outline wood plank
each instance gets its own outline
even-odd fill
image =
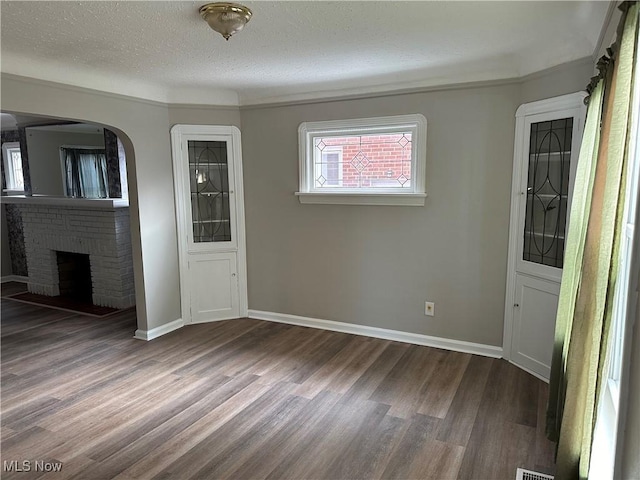
[[[541,381],[538,386],[537,422],[536,426],[535,461],[534,470],[551,475],[555,475],[555,461],[556,443],[551,441],[546,438],[546,414],[549,391],[549,385]]]
[[[478,357],[469,363],[454,397],[446,417],[439,427],[437,439],[443,442],[466,447],[475,421],[493,359]]]
[[[417,406],[421,404],[422,398],[419,394],[421,389],[430,376],[437,364],[438,352],[432,349],[425,349],[414,345],[409,347],[405,353],[394,366],[371,396],[371,400],[391,405],[389,415],[405,418],[410,418]]]
[[[423,445],[430,441],[435,439],[441,420],[436,418],[423,415],[416,413],[411,420],[407,422],[404,434],[394,449],[390,456],[389,461],[380,475],[375,475],[376,478],[409,478],[409,472],[415,459],[421,453]]]
[[[161,445],[147,452],[145,456],[122,473],[134,478],[151,478],[161,473],[188,452],[197,446],[223,425],[230,421],[270,390],[271,386],[264,385],[254,382],[231,397],[226,401],[214,408],[206,415],[202,417],[178,434],[173,436]]]
[[[304,454],[298,455],[296,461],[282,463],[266,477],[272,479],[281,478],[286,479],[315,478],[330,478],[329,473],[332,468],[338,468],[341,456],[349,445],[358,437],[360,432],[380,423],[384,417],[389,407],[376,402],[364,401],[354,401],[341,404],[327,415],[319,428],[314,431],[314,438],[305,449]]]
[[[425,383],[421,391],[422,403],[418,408],[417,412],[424,415],[440,418],[445,418],[448,412],[466,369],[472,356],[468,354],[456,352],[448,352],[438,351],[440,354],[432,371],[432,374]]]

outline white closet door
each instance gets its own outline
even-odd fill
[[[185,323],[197,323],[235,318],[247,315],[246,296],[246,273],[240,144],[240,131],[234,127],[178,125],[172,129],[172,138],[176,192],[176,204],[180,249],[182,315]]]

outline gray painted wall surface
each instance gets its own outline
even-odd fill
[[[2,107],[4,111],[82,121],[105,125],[115,132],[123,142],[127,159],[127,173],[130,197],[131,229],[133,251],[138,329],[149,330],[180,318],[180,302],[176,223],[169,130],[171,126],[169,109],[167,105],[57,84],[2,74]],[[237,109],[195,109],[181,108],[171,113],[180,123],[199,123],[200,111],[207,111],[210,119],[222,124],[233,124],[240,118]]]
[[[151,329],[179,318],[179,284],[175,213],[169,135],[170,126],[179,123],[242,125],[248,238],[249,308],[357,323],[496,345],[501,345],[506,261],[509,197],[515,110],[522,100],[522,87],[519,83],[373,98],[276,107],[234,109],[179,105],[169,106],[4,75],[2,85],[3,110],[85,121],[111,126],[118,134],[124,133],[131,190],[134,261],[140,328]],[[387,115],[422,112],[428,120],[427,181],[428,196],[426,207],[377,207],[301,205],[293,194],[297,189],[297,127],[302,121]],[[436,316],[432,319],[422,315],[424,300],[436,301]],[[544,97],[539,77],[530,81],[528,88]],[[575,75],[557,70],[551,74]]]
[[[21,80],[19,77],[3,76],[2,83],[3,110],[14,112],[81,120],[112,126],[115,133],[126,132],[122,137],[127,154],[131,209],[132,235],[138,327],[146,330],[172,321],[180,317],[178,287],[176,235],[168,128],[167,107],[43,82]]]
[[[566,64],[533,74],[523,79],[522,86],[521,103],[526,103],[556,96],[585,90],[591,78],[594,74],[594,61],[589,57]]]
[[[466,89],[267,108],[243,108],[242,113],[250,308],[399,330],[494,345],[501,345],[508,235],[510,185],[515,113],[521,93],[518,84]],[[298,190],[298,157],[297,128],[301,122],[404,114],[421,112],[428,120],[426,182],[428,196],[425,207],[350,206],[342,205],[301,205],[293,193]],[[424,316],[424,301],[435,301],[435,318]]]
[[[253,108],[245,107],[241,110],[245,185],[250,308],[405,331],[498,346],[502,345],[512,164],[516,108],[522,103],[578,91],[587,84],[592,64],[582,61],[544,72],[520,82],[488,87],[463,88],[365,99]],[[400,207],[301,205],[293,194],[298,188],[297,128],[300,122],[403,114],[422,113],[427,119],[427,198],[425,207]],[[424,316],[424,302],[435,301],[434,318]]]
[[[56,195],[64,195],[62,171],[59,148],[63,145],[86,146],[95,146],[104,147],[104,136],[102,132],[94,134],[86,133],[74,133],[55,131],[44,131],[27,128],[27,142],[32,188],[33,194]]]
[[[212,125],[232,125],[241,128],[241,115],[238,107],[218,107],[191,105],[169,105],[169,122],[171,127],[177,124]]]

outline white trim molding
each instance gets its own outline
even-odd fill
[[[29,279],[27,276],[11,275],[6,275],[8,276],[4,276],[0,277],[0,283],[13,282],[28,283]]]
[[[501,347],[426,335],[368,326],[335,321],[278,313],[254,310],[249,309],[248,314],[249,318],[333,331],[407,343],[484,356],[494,358],[502,358],[502,351]]]
[[[299,191],[295,193],[301,203],[368,205],[397,205],[424,206],[426,177],[426,152],[427,120],[421,113],[393,116],[324,121],[304,122],[299,125],[298,132],[299,160]],[[323,139],[359,135],[389,135],[404,134],[404,132],[411,132],[411,181],[404,185],[371,187],[355,187],[333,186],[329,188],[318,187],[315,180],[317,171],[318,151],[315,145]]]
[[[318,193],[294,192],[301,204],[333,204],[356,205],[373,205],[396,206],[424,206],[427,194],[398,193],[376,194],[346,193]]]
[[[584,100],[587,96],[586,91],[582,91],[569,94],[563,95],[542,100],[523,104],[516,110],[516,118],[539,114],[544,114],[571,109],[579,108],[584,105]]]
[[[180,318],[173,321],[163,325],[154,328],[150,330],[143,330],[139,329],[135,331],[134,338],[141,340],[148,341],[152,340],[166,334],[176,330],[184,326],[184,321]]]

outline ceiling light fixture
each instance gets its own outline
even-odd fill
[[[247,22],[251,19],[252,13],[250,9],[240,4],[223,2],[217,2],[204,5],[199,9],[200,14],[212,29],[219,33],[227,40],[234,34],[243,29]]]

